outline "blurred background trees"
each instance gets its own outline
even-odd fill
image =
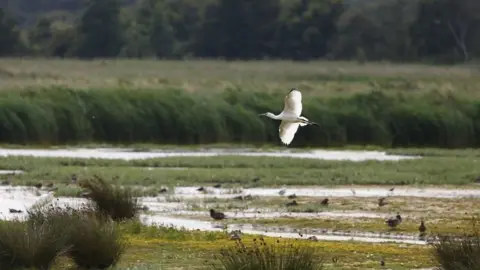
[[[301,60],[324,59],[368,61],[376,60],[448,63],[471,61],[480,53],[480,1],[475,0],[246,0],[74,0],[0,0],[0,56],[24,55],[89,58],[100,57],[128,57],[133,58],[152,57],[173,59],[192,58],[255,59],[288,59]]]

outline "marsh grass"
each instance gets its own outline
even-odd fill
[[[128,243],[123,237],[120,230],[115,222],[108,220],[107,221],[97,218],[85,218],[76,221],[71,226],[72,232],[69,238],[69,243],[72,247],[69,251],[69,255],[77,265],[82,268],[92,269],[105,269],[116,265],[124,252]]]
[[[127,220],[129,221],[122,222],[120,227],[124,233],[137,237],[142,237],[150,239],[162,239],[174,241],[206,241],[211,242],[219,240],[224,240],[228,238],[224,233],[212,231],[208,232],[193,231],[181,228],[177,228],[173,226],[168,226],[153,224],[149,226],[143,224],[138,220]]]
[[[7,98],[1,101],[0,121],[5,124],[0,130],[0,141],[6,143],[50,145],[91,142],[120,143],[154,143],[188,145],[222,143],[263,145],[268,144],[279,145],[278,122],[256,116],[261,112],[269,111],[278,113],[283,103],[284,94],[253,91],[241,88],[230,88],[217,95],[206,95],[168,88],[164,92],[147,89],[127,89],[123,88],[76,90],[69,88],[50,87],[39,90],[3,90]],[[480,128],[475,121],[480,115],[480,105],[477,99],[457,97],[451,94],[432,91],[414,96],[403,93],[392,95],[380,89],[372,89],[344,97],[313,97],[304,101],[304,114],[310,119],[320,124],[321,128],[305,127],[297,132],[291,147],[327,147],[353,145],[373,145],[387,147],[403,147],[424,146],[450,148],[477,147],[480,143]]]
[[[103,179],[98,177],[95,177],[81,182],[80,186],[86,189],[89,194],[88,196],[97,211],[110,217],[115,221],[130,219],[137,217],[139,206],[138,199],[133,194],[130,188],[126,187],[121,187],[116,185],[112,185]]]
[[[51,268],[57,258],[68,251],[69,247],[66,243],[66,237],[57,232],[55,227],[44,224],[32,226],[22,221],[14,220],[15,221],[0,222],[0,269],[7,269],[32,268],[46,270]]]
[[[461,157],[449,156],[430,156],[414,160],[390,161],[334,161],[309,159],[249,157],[229,157],[207,158],[197,157],[191,158],[185,157],[182,162],[187,166],[191,167],[187,170],[145,170],[143,166],[158,162],[170,167],[178,162],[179,158],[152,159],[147,161],[126,163],[106,162],[95,163],[95,160],[86,159],[88,170],[78,166],[64,166],[57,164],[61,159],[54,161],[46,161],[41,158],[26,158],[21,160],[10,160],[0,159],[8,169],[19,164],[28,163],[29,169],[27,173],[13,177],[12,184],[21,185],[29,182],[35,183],[42,179],[56,183],[67,183],[71,174],[76,173],[80,179],[89,179],[97,175],[105,179],[116,178],[116,183],[127,186],[155,187],[159,190],[161,185],[202,186],[208,187],[216,183],[221,183],[223,187],[241,188],[292,185],[298,186],[307,185],[333,186],[357,184],[362,185],[460,185],[473,184],[480,173],[480,168],[476,159],[468,156]],[[0,179],[8,180],[9,176],[0,174]],[[256,177],[261,178],[257,183],[251,180]]]
[[[51,230],[53,245],[68,248],[66,255],[72,259],[77,266],[89,269],[104,269],[115,265],[125,250],[127,242],[123,237],[117,224],[109,217],[98,211],[88,204],[75,208],[69,206],[65,207],[61,207],[51,204],[47,199],[35,205],[27,211],[27,219],[25,223],[30,228],[48,228]]]
[[[259,238],[259,240],[255,239],[252,244],[245,244],[241,241],[236,241],[236,244],[232,247],[221,249],[220,254],[214,257],[218,263],[209,265],[210,269],[235,270],[241,269],[248,270],[316,270],[324,269],[323,262],[323,258],[319,256],[314,247],[307,244],[299,244],[298,241],[285,241],[281,243],[279,239],[273,243],[267,243],[263,238]]]
[[[465,232],[462,236],[442,235],[438,235],[438,241],[433,243],[433,253],[437,261],[444,270],[475,270],[480,269],[480,232],[478,227],[479,221],[475,218],[471,220],[471,228],[470,232]]]

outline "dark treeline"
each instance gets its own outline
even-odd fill
[[[380,60],[401,61],[423,61],[449,63],[470,60],[480,54],[480,1],[476,0],[247,0],[82,0],[0,0],[0,56],[25,55],[87,58],[100,57],[152,57],[176,59],[193,57],[202,58],[251,59],[289,59],[304,60],[321,58],[328,59],[354,59],[358,61]]]
[[[278,130],[279,122],[256,115],[263,112],[279,113],[278,100],[283,100],[283,93],[273,94],[235,90],[228,90],[218,95],[205,95],[170,89],[166,91],[115,89],[74,90],[61,88],[48,88],[41,90],[21,90],[4,91],[5,98],[0,100],[0,142],[24,144],[65,144],[87,142],[187,144],[232,143],[262,144],[267,143],[279,145]],[[390,147],[414,146],[419,147],[443,147],[447,148],[480,147],[480,121],[480,101],[460,100],[448,95],[444,96],[434,92],[423,96],[385,95],[378,91],[346,97],[330,98],[311,98],[304,101],[303,115],[320,124],[320,128],[313,126],[300,128],[291,145],[295,147],[315,146],[376,145]]]

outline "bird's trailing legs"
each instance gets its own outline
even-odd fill
[[[298,119],[301,124],[301,125],[305,126],[303,125],[314,125],[319,127],[321,126],[317,123],[312,121],[310,121],[307,119],[303,117],[299,117]]]

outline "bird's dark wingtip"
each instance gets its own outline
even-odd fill
[[[297,88],[290,88],[292,89],[288,92],[291,93],[293,91],[297,90]]]

